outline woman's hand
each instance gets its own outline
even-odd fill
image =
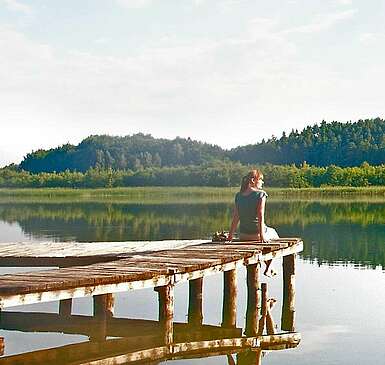
[[[227,237],[227,240],[226,241],[232,242],[233,240],[233,233],[231,232],[230,231]]]

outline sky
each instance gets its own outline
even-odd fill
[[[27,153],[42,148],[47,149],[67,143],[77,144],[87,136],[96,134],[129,135],[140,132],[163,138],[188,137],[228,148],[253,143],[323,121],[351,121],[385,116],[385,21],[385,1],[379,0],[84,0],[0,0],[0,166],[20,162]]]

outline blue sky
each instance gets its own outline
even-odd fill
[[[65,0],[0,0],[0,166],[12,162],[18,162],[31,150],[53,147],[68,142],[76,144],[90,134],[126,135],[139,132],[150,133],[156,137],[187,137],[221,145],[228,148],[249,143],[324,120],[353,121],[363,118],[385,117],[385,97],[381,86],[385,84],[385,2],[381,0],[269,0]]]

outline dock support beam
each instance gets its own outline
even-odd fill
[[[157,287],[154,290],[158,292],[159,308],[159,320],[161,325],[164,332],[164,344],[169,345],[173,343],[173,328],[174,306],[174,288],[172,284],[170,284],[165,286]]]
[[[282,330],[294,332],[295,330],[295,266],[296,254],[291,254],[283,257],[283,302],[282,306],[281,327]]]
[[[260,295],[259,268],[259,264],[252,264],[247,266],[247,302],[246,319],[246,323],[245,334],[248,336],[255,336],[258,332],[258,319],[260,307],[259,308],[260,299]]]
[[[235,268],[234,270],[224,271],[223,301],[222,322],[222,327],[232,328],[236,328],[236,318],[237,296],[237,273]]]
[[[188,323],[194,326],[198,326],[202,325],[203,319],[203,278],[197,278],[199,279],[189,280],[189,295],[188,318]]]
[[[97,324],[96,328],[95,333],[90,336],[90,339],[96,341],[103,341],[106,339],[107,329],[107,320],[113,316],[113,309],[114,301],[113,294],[109,293],[110,294],[105,294],[93,296],[93,314]]]
[[[60,316],[62,316],[67,317],[71,315],[72,311],[72,298],[68,299],[64,299],[59,301],[59,312]]]

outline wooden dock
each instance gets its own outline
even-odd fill
[[[0,308],[5,308],[20,305],[51,301],[107,294],[143,288],[172,286],[179,282],[197,279],[216,273],[233,270],[242,265],[247,266],[257,264],[269,259],[293,255],[302,250],[303,246],[301,239],[281,239],[268,244],[261,244],[250,242],[241,242],[230,244],[208,242],[201,244],[188,246],[177,250],[163,250],[155,252],[129,254],[122,252],[108,253],[108,262],[105,262],[107,254],[78,256],[101,261],[90,265],[63,267],[55,269],[4,275],[0,275]],[[0,253],[3,263],[7,260],[11,263],[17,260],[24,261],[32,256],[37,243],[22,257],[18,249],[15,254],[10,250]],[[58,262],[58,256],[50,256],[43,254],[34,256],[34,260],[42,266],[52,266]],[[67,248],[67,256],[60,257],[63,266],[67,266],[66,260],[72,261],[75,256]]]
[[[22,249],[17,245],[0,246],[0,266],[60,266],[55,269],[47,269],[25,273],[0,275],[0,308],[60,300],[59,314],[62,324],[71,319],[72,298],[93,296],[96,335],[90,333],[90,338],[107,343],[106,337],[120,334],[112,331],[114,321],[119,319],[113,318],[114,305],[113,294],[143,288],[153,288],[158,292],[159,306],[159,318],[157,338],[151,349],[150,354],[158,353],[156,359],[172,359],[199,351],[213,352],[227,351],[231,353],[242,349],[259,348],[282,344],[298,344],[300,336],[295,330],[295,255],[303,249],[303,242],[297,238],[282,238],[263,244],[254,241],[226,243],[199,242],[187,241],[183,248],[144,252],[128,252],[121,242],[102,249],[96,243],[82,244],[81,251],[78,244],[47,244],[50,249],[40,244],[25,245]],[[179,337],[177,327],[183,328],[173,322],[174,308],[174,285],[189,281],[189,296],[188,325],[203,328],[202,294],[203,280],[206,276],[222,272],[224,283],[222,321],[222,329],[236,329],[236,301],[237,295],[236,274],[238,267],[247,267],[247,309],[244,335],[232,333],[220,336],[215,332],[216,338],[198,335],[196,342]],[[268,308],[267,287],[260,279],[260,266],[265,260],[283,257],[283,300],[281,322],[281,329],[289,333],[274,334]],[[1,316],[2,328],[6,328],[29,325],[36,330],[42,322],[36,321],[37,315],[20,315],[3,312]],[[127,362],[149,359],[147,352],[134,356],[130,344],[130,351],[119,347],[125,355],[118,359]],[[268,332],[269,338],[262,338],[264,329]],[[114,357],[115,350],[103,357]],[[77,345],[81,347],[88,347],[84,344]],[[123,343],[128,343],[127,337]],[[33,363],[30,357],[28,363]]]

